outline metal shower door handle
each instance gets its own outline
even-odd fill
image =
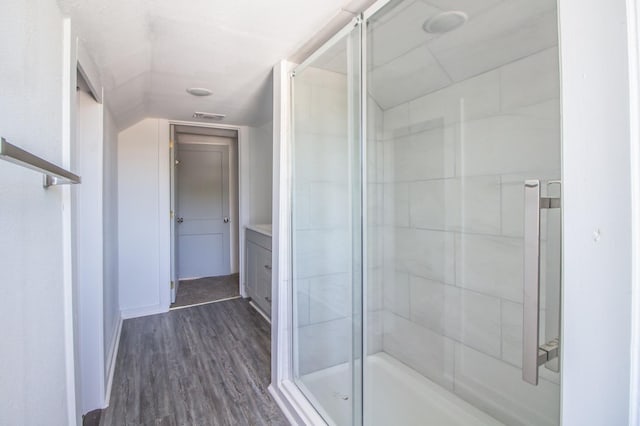
[[[522,374],[523,380],[533,385],[538,385],[538,367],[557,357],[559,346],[559,338],[555,338],[541,346],[539,345],[540,307],[540,215],[541,209],[560,208],[560,198],[541,197],[539,180],[525,180],[524,211],[524,285],[523,328],[523,355]]]

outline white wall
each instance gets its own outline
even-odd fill
[[[169,124],[167,120],[153,119],[146,119],[120,132],[118,139],[117,155],[118,185],[118,263],[119,301],[123,318],[139,316],[168,311],[170,302],[169,297],[170,273],[169,266],[169,224]]]
[[[272,218],[272,197],[273,145],[272,122],[268,122],[258,127],[249,127],[248,130],[249,192],[248,219],[250,224],[271,224]]]
[[[639,403],[630,399],[631,357],[631,303],[633,291],[631,279],[632,264],[631,251],[631,145],[637,145],[637,140],[631,141],[630,124],[638,119],[637,115],[630,116],[630,81],[625,2],[612,2],[559,0],[562,79],[564,218],[564,271],[563,352],[562,421],[567,425],[606,424],[629,424],[630,405]],[[597,347],[607,351],[593,350]]]
[[[65,330],[68,305],[64,298],[66,292],[64,274],[63,237],[63,196],[65,188],[57,187],[42,189],[42,174],[0,160],[0,193],[3,199],[0,220],[0,321],[3,325],[0,382],[0,424],[38,425],[43,424],[67,425],[77,422],[68,415],[74,411],[73,380],[67,381],[67,362],[72,347],[65,346],[70,330]],[[66,95],[63,91],[63,19],[54,1],[9,0],[2,3],[0,55],[4,58],[0,71],[0,136],[56,164],[63,164],[63,122],[62,100]]]

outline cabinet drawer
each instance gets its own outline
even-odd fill
[[[265,235],[257,232],[250,229],[246,229],[246,240],[251,242],[267,250],[271,251],[271,237]]]

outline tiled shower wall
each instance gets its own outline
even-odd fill
[[[347,81],[346,75],[309,67],[295,78],[294,94],[295,100],[294,189],[294,249],[296,310],[298,344],[296,348],[300,375],[309,373],[347,362],[351,353],[352,342],[351,297],[351,248],[349,167]]]
[[[525,179],[560,179],[560,148],[558,48],[551,48],[382,112],[376,104],[369,108],[368,163],[368,272],[367,295],[370,311],[368,338],[383,350],[432,380],[509,424],[554,424],[558,420],[559,380],[557,375],[541,367],[542,380],[536,388],[521,380],[523,217],[523,183]]]

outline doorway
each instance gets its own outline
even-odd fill
[[[179,308],[239,297],[238,236],[238,130],[179,125],[171,125],[172,142],[170,159],[171,163],[171,275],[172,279],[171,308]]]

